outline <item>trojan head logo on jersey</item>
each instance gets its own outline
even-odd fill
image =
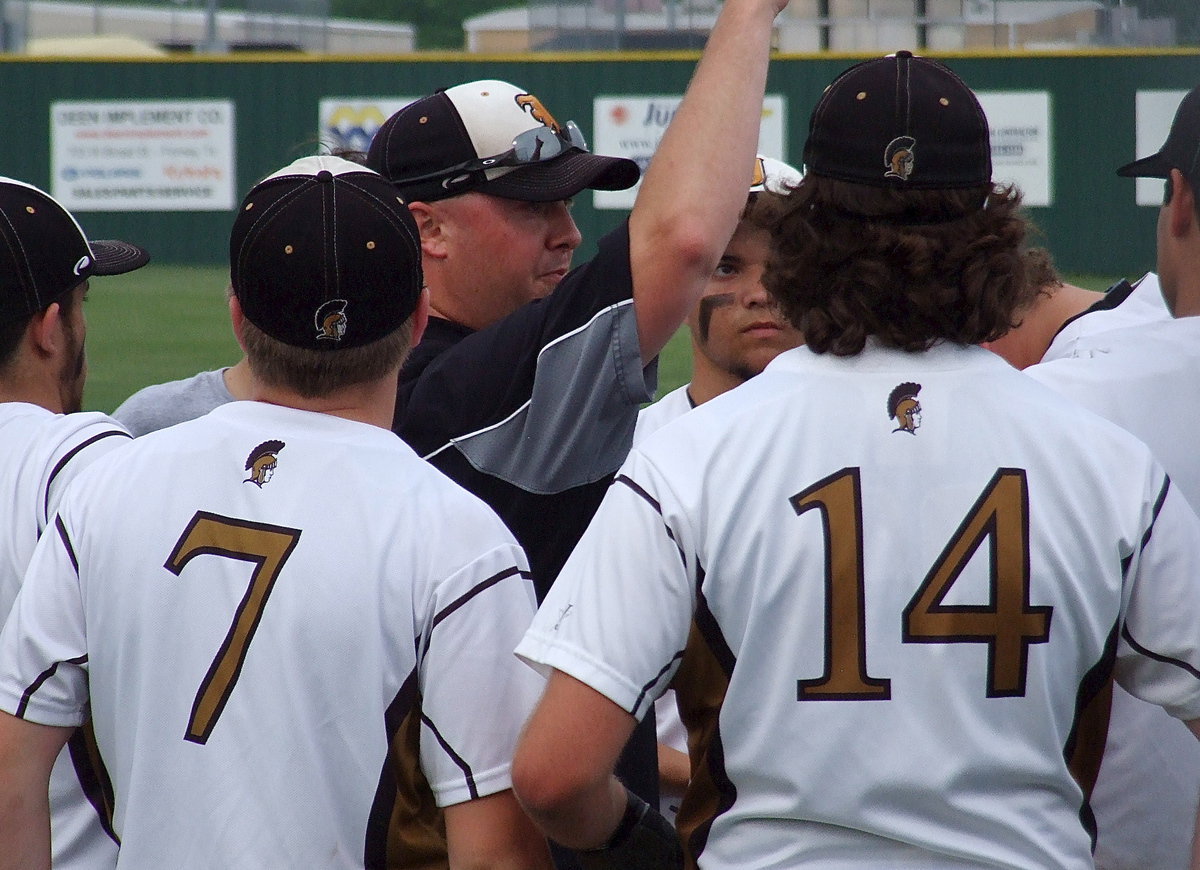
[[[915,160],[914,148],[917,142],[913,137],[902,136],[894,139],[890,142],[885,150],[885,157],[884,164],[887,169],[884,177],[908,180],[914,168]]]
[[[341,299],[334,299],[326,302],[319,307],[315,315],[315,323],[317,330],[316,339],[321,340],[340,341],[345,333],[347,325],[345,310],[348,304],[347,300]]]
[[[535,120],[553,130],[556,134],[560,134],[562,130],[558,122],[544,106],[537,97],[531,94],[520,94],[515,97],[515,102]]]
[[[284,442],[277,440],[269,440],[255,447],[246,460],[245,469],[251,475],[242,482],[252,482],[260,488],[270,481],[278,462],[278,453],[285,446]]]
[[[896,387],[888,397],[887,406],[889,418],[896,420],[898,426],[892,432],[905,431],[914,435],[921,422],[921,406],[916,397],[921,389],[921,385],[910,382],[905,382]]]

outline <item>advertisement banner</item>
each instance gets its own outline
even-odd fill
[[[1175,115],[1187,91],[1183,90],[1149,90],[1137,92],[1135,98],[1135,115],[1136,137],[1135,154],[1129,155],[1128,162],[1157,153],[1165,142]],[[1138,178],[1136,182],[1136,204],[1140,206],[1162,206],[1164,195],[1164,181],[1156,179]]]
[[[682,98],[682,94],[653,96],[600,97],[594,100],[594,142],[590,143],[595,153],[629,158],[637,162],[644,172]],[[784,96],[768,94],[764,100],[759,139],[759,154],[787,161],[785,150],[786,106]],[[622,191],[594,191],[594,204],[597,209],[631,209],[641,183],[633,188]]]
[[[323,149],[331,152],[341,150],[367,152],[373,137],[383,123],[393,114],[418,97],[326,97],[319,100],[318,117],[319,138]]]
[[[234,106],[230,100],[195,101],[114,101],[54,102],[50,109],[51,151],[51,194],[72,211],[219,211],[234,208],[236,184]]]
[[[1050,104],[1048,92],[978,92],[977,96],[988,120],[991,139],[993,178],[997,183],[1014,183],[1022,191],[1024,204],[1028,206],[1049,206],[1053,203],[1051,179]]]

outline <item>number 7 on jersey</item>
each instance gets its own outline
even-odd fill
[[[192,559],[201,555],[211,555],[251,563],[253,567],[245,594],[236,610],[229,630],[198,690],[185,735],[185,740],[202,744],[206,743],[235,686],[270,593],[280,572],[299,540],[300,530],[226,517],[198,510],[175,546],[164,567],[178,577]]]

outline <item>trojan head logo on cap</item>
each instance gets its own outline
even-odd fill
[[[897,386],[888,397],[887,406],[889,418],[896,420],[899,425],[892,432],[904,431],[914,435],[921,422],[921,406],[916,397],[922,385],[910,382],[906,382]]]
[[[885,149],[885,157],[884,164],[887,169],[885,177],[907,181],[911,175],[915,164],[915,158],[914,149],[917,141],[911,136],[901,136],[892,140]]]
[[[345,312],[348,302],[344,299],[333,299],[324,303],[318,308],[314,318],[317,331],[316,339],[321,340],[341,341],[346,331],[348,321]]]
[[[250,476],[242,482],[250,482],[261,488],[270,481],[278,462],[278,453],[285,446],[284,442],[277,440],[269,440],[257,446],[249,455],[245,464],[245,470],[250,472]]]
[[[515,97],[515,102],[535,120],[548,127],[557,134],[562,132],[561,126],[553,116],[544,106],[538,98],[532,94],[524,93]]]

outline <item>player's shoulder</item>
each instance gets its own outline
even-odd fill
[[[64,456],[80,451],[104,439],[115,439],[113,443],[128,442],[131,436],[126,428],[106,414],[91,411],[66,414],[55,413],[39,406],[23,403],[1,403],[0,408],[0,427],[7,450],[18,450],[20,443],[51,456]]]
[[[640,410],[635,427],[633,442],[635,447],[651,434],[695,407],[688,392],[688,385],[684,385],[668,393],[653,403]]]

